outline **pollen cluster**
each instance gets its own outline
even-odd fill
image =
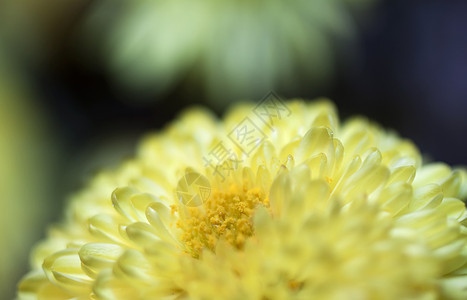
[[[222,239],[226,241],[231,245],[238,249],[242,249],[246,239],[254,234],[252,219],[253,214],[258,205],[268,206],[266,194],[259,188],[255,188],[249,189],[245,186],[240,188],[232,184],[229,189],[224,191],[218,190],[213,191],[211,196],[207,199],[201,207],[191,207],[187,209],[187,214],[181,216],[176,226],[182,230],[181,239],[186,245],[194,257],[199,257],[201,251],[205,248],[214,251],[218,241]]]

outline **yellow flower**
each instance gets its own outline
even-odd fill
[[[33,269],[19,284],[19,294],[22,299],[376,299],[465,299],[467,295],[467,215],[465,204],[459,199],[466,196],[465,170],[453,170],[442,163],[422,164],[418,150],[412,143],[362,118],[354,118],[341,125],[331,102],[275,101],[276,106],[265,103],[255,107],[247,104],[235,106],[221,122],[202,109],[189,110],[162,132],[150,135],[143,140],[136,156],[117,170],[100,174],[86,189],[72,197],[65,220],[50,231],[47,239],[33,253]]]

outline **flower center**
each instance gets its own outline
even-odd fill
[[[268,206],[268,199],[263,191],[259,188],[238,187],[233,184],[228,190],[213,190],[210,197],[200,207],[187,207],[184,209],[180,208],[180,212],[183,211],[188,212],[181,215],[177,225],[182,231],[181,239],[194,257],[199,257],[202,250],[206,248],[214,251],[218,240],[222,239],[238,249],[242,249],[246,239],[254,234],[252,220],[252,216],[256,207],[260,205]]]

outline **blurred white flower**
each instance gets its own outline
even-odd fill
[[[293,91],[299,86],[322,86],[329,82],[334,70],[335,57],[340,47],[349,46],[356,34],[355,17],[351,12],[368,7],[375,0],[336,0],[250,1],[186,0],[168,1],[152,0],[132,1],[105,0],[96,2],[87,20],[84,31],[92,51],[100,51],[119,83],[136,91],[163,93],[183,82],[196,85],[203,90],[209,99],[221,102],[240,98],[257,99],[270,90]]]

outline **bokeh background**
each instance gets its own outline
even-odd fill
[[[163,1],[83,0],[5,0],[0,3],[0,223],[0,299],[13,299],[17,280],[27,271],[28,253],[34,243],[44,236],[47,224],[58,221],[67,195],[84,186],[88,177],[103,168],[110,168],[131,155],[139,138],[148,131],[160,129],[184,108],[191,105],[206,105],[220,114],[236,100],[258,101],[272,89],[285,99],[295,97],[310,99],[323,96],[330,98],[336,103],[343,118],[356,114],[365,115],[415,141],[427,159],[446,162],[452,165],[467,165],[467,2],[463,0],[350,0],[311,1],[305,6],[293,7],[298,1],[192,1],[192,6],[169,6],[160,6]],[[295,25],[285,28],[277,24],[284,13],[303,13]],[[220,6],[217,2],[235,2],[256,7]],[[203,20],[203,26],[197,27],[190,23],[199,18]],[[268,2],[278,6],[270,11]],[[293,22],[289,15],[284,24]]]

